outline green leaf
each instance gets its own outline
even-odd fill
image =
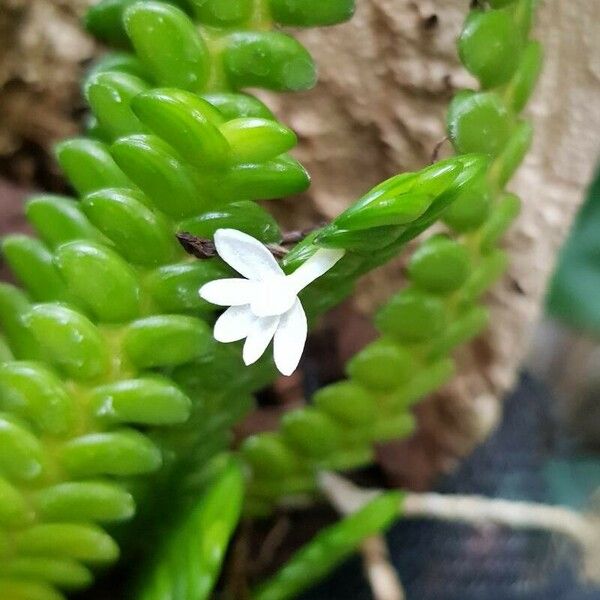
[[[81,205],[76,201],[70,198],[52,195],[41,195],[30,198],[26,204],[26,215],[29,222],[33,225],[40,236],[50,247],[54,248],[65,242],[78,239],[84,239],[96,241],[107,241],[104,237],[88,220],[81,210]]]
[[[218,109],[222,113],[226,120],[245,117],[252,118],[275,119],[274,115],[264,103],[250,95],[241,93],[215,92],[216,93],[202,94],[203,98]]]
[[[67,242],[58,248],[55,258],[56,264],[68,286],[68,290],[86,306],[96,318],[103,322],[119,323],[128,321],[138,316],[140,309],[140,292],[136,274],[130,266],[116,253],[102,245],[84,241]]]
[[[172,366],[189,362],[209,354],[212,348],[212,334],[207,324],[197,318],[175,315],[158,315],[133,322],[128,328],[124,340],[124,348],[130,359],[136,366],[143,368],[165,366]]]
[[[228,0],[224,2],[221,0],[189,0],[196,16],[203,23],[217,27],[221,26],[226,27],[241,23],[247,20],[251,17],[253,8],[252,0]]]
[[[152,201],[156,207],[170,216],[181,217],[190,215],[206,209],[212,200],[208,190],[198,185],[193,170],[180,159],[169,145],[155,135],[135,135],[121,138],[112,145],[111,152],[117,162],[121,167]],[[105,187],[120,187],[117,185],[106,185]]]
[[[62,460],[67,471],[74,477],[85,478],[108,475],[123,476],[138,475],[155,471],[162,465],[162,456],[160,450],[144,435],[135,430],[123,429],[115,431],[96,433],[90,433],[70,440],[62,447]]]
[[[147,578],[142,591],[138,596],[138,600],[168,600],[173,598],[207,600],[217,580],[226,551],[241,514],[244,491],[244,482],[242,470],[236,462],[229,461],[223,469],[210,483],[207,490],[199,501],[177,526],[154,568]]]
[[[60,483],[46,487],[36,492],[33,496],[33,503],[35,508],[44,519],[51,521],[64,521],[68,520],[110,522],[121,521],[131,518],[135,511],[135,504],[131,494],[114,482],[96,480],[98,481],[77,481]]]
[[[236,89],[247,87],[262,87],[268,89],[283,91],[296,91],[310,89],[316,82],[316,69],[311,56],[301,44],[289,36],[278,32],[248,32],[236,32],[230,36],[224,53],[224,65],[227,76],[232,86]]]
[[[172,86],[191,91],[201,91],[207,79],[210,66],[208,50],[200,34],[188,16],[176,7],[158,2],[135,2],[124,13],[125,28],[138,56],[147,67],[160,85]]]
[[[83,199],[82,208],[92,222],[109,238],[113,241],[118,250],[126,259],[135,264],[150,266],[162,264],[171,260],[181,253],[171,226],[164,217],[148,208],[149,200],[140,192],[136,190],[108,188],[91,194]]]
[[[58,161],[68,177],[70,182],[77,191],[82,196],[107,187],[132,187],[132,183],[119,168],[110,154],[106,145],[98,141],[81,138],[74,138],[57,144],[56,151]]]
[[[218,128],[225,120],[219,111],[207,101],[194,94],[182,90],[159,88],[140,95],[133,102],[133,110],[145,125],[168,143],[185,159],[192,164],[202,168],[212,168],[224,165],[229,157],[229,144]]]
[[[295,598],[303,591],[322,579],[347,557],[353,553],[364,539],[385,529],[401,514],[402,495],[397,492],[389,492],[375,498],[358,511],[317,534],[314,539],[292,556],[286,565],[269,580],[260,586],[252,596],[253,600],[286,600]]]
[[[458,42],[459,54],[464,65],[474,76],[478,78],[484,88],[498,87],[509,80],[517,68],[520,62],[522,43],[521,37],[515,34],[515,24],[508,12],[504,11],[493,11],[472,10],[468,16]]]
[[[496,156],[505,145],[512,130],[513,119],[499,96],[494,92],[480,92],[464,91],[458,93],[451,102],[448,113],[447,120],[449,137],[458,153],[476,152]]]
[[[79,381],[98,377],[107,372],[109,365],[108,351],[105,342],[96,326],[84,316],[65,306],[58,304],[39,304],[23,315],[23,321],[33,334],[45,353],[49,361],[61,368],[66,374]]]
[[[125,135],[144,132],[144,127],[132,111],[130,106],[133,98],[147,90],[149,86],[146,82],[134,75],[120,72],[105,72],[96,74],[88,79],[85,86],[86,97],[102,130],[113,139]]]
[[[219,128],[231,147],[230,158],[236,162],[257,162],[273,158],[289,150],[295,146],[297,139],[294,132],[273,120],[254,118],[239,118],[228,121]]]
[[[281,233],[277,224],[272,215],[254,202],[248,201],[241,201],[229,204],[213,211],[205,212],[198,216],[181,221],[176,228],[181,232],[188,232],[203,238],[212,239],[217,229],[224,228],[233,228],[244,232],[258,239],[264,243],[273,243],[281,241]]]
[[[355,12],[355,0],[270,0],[270,7],[275,20],[284,25],[305,27],[333,25],[349,20]]]
[[[11,235],[3,239],[1,247],[4,257],[16,276],[27,289],[35,301],[62,301],[67,299],[65,284],[61,278],[53,262],[53,255],[39,240],[23,235]]]
[[[176,387],[171,384],[166,380],[146,377],[129,380],[125,380],[95,388],[91,394],[92,413],[100,420],[110,423],[134,423],[144,425],[171,425],[184,422],[189,418],[191,407],[191,400]]]

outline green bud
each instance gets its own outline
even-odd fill
[[[84,241],[74,241],[60,246],[56,252],[55,261],[72,294],[82,301],[99,321],[121,323],[138,316],[140,309],[139,287],[136,274],[122,258],[111,250],[101,245]]]
[[[0,415],[0,472],[11,479],[24,480],[31,480],[40,476],[43,468],[43,459],[42,448],[37,438],[15,419],[4,415]]]
[[[449,137],[458,153],[479,152],[496,156],[504,147],[512,130],[512,119],[506,107],[498,95],[492,92],[484,92],[476,93],[468,91],[464,91],[457,94],[450,104],[447,120]]]
[[[516,112],[521,112],[532,93],[541,71],[543,60],[543,49],[539,42],[531,41],[525,48],[522,54],[516,71],[513,77],[506,87],[504,94],[504,98],[506,105]]]
[[[417,366],[413,355],[406,349],[386,339],[381,339],[367,346],[352,358],[348,364],[347,371],[350,377],[368,388],[383,391],[393,390],[408,381],[415,371]]]
[[[148,84],[136,76],[120,72],[103,72],[95,75],[88,79],[85,86],[86,97],[103,131],[107,133],[110,138],[115,138],[144,131],[144,127],[132,111],[130,105],[132,99],[148,89]]]
[[[408,272],[411,279],[415,284],[429,292],[447,294],[459,288],[465,281],[469,274],[470,267],[468,251],[463,245],[442,235],[436,235],[424,242],[415,252],[411,258],[408,268]]]
[[[236,89],[247,87],[258,87],[282,91],[298,91],[312,88],[316,81],[316,69],[311,56],[302,45],[290,36],[277,32],[257,32],[246,31],[230,34],[224,53],[224,65],[227,76],[232,86]]]
[[[72,378],[79,381],[99,377],[108,370],[109,360],[107,349],[100,333],[93,323],[79,313],[59,304],[41,304],[35,306],[27,313],[23,317],[25,325],[30,329],[47,356],[48,360],[62,369]]]
[[[201,36],[187,15],[177,8],[158,2],[150,1],[131,5],[124,13],[125,28],[138,56],[147,66],[159,84],[172,86],[193,91],[200,91],[207,79],[210,65],[208,51]]]
[[[355,12],[355,0],[330,0],[326,2],[319,0],[270,0],[270,6],[273,17],[276,21],[283,25],[302,27],[325,26],[337,24],[349,20]]]
[[[282,440],[280,434],[271,432],[267,432],[247,437],[241,448],[242,455],[252,468],[255,476],[260,478],[275,479],[282,477],[289,477],[293,472],[297,471],[299,466],[298,460],[294,454]]]
[[[373,250],[389,246],[389,257],[396,255],[397,249],[429,226],[452,200],[458,181],[463,180],[472,168],[469,163],[477,163],[476,157],[461,157],[442,161],[418,173],[407,173],[392,178],[380,184],[318,234],[317,243],[332,247],[339,247],[372,254]],[[386,260],[386,256],[377,254],[373,257],[380,264]],[[361,230],[369,227],[369,235],[365,236]]]
[[[31,600],[65,600],[65,597],[54,588],[48,585],[32,581],[25,581],[20,578],[16,578],[0,577],[0,597],[5,598]]]
[[[73,400],[58,378],[41,364],[28,362],[14,361],[0,366],[0,390],[2,394],[1,408],[22,416],[32,423],[42,431],[55,435],[64,434],[71,426],[74,420],[74,411]]]
[[[37,359],[41,357],[41,351],[37,342],[34,337],[24,324],[22,317],[30,311],[31,305],[25,295],[18,289],[11,285],[0,282],[0,324],[5,335],[11,351],[15,358],[20,359]]]
[[[513,175],[521,163],[525,155],[530,148],[533,136],[533,126],[528,122],[523,121],[519,123],[508,140],[504,148],[491,165],[489,175],[490,181],[494,182],[499,188],[503,188]]]
[[[171,260],[180,253],[171,225],[162,215],[151,210],[145,205],[150,202],[139,191],[124,189],[105,189],[84,197],[82,208],[94,224],[109,238],[114,242],[119,252],[129,261],[135,264],[150,266],[162,264]]]
[[[210,103],[194,94],[182,90],[172,89],[154,89],[137,97],[133,102],[132,106],[135,113],[144,124],[156,134],[167,142],[185,159],[192,164],[202,168],[222,165],[228,160],[229,144],[217,127],[224,122],[222,115]]]
[[[520,200],[515,194],[506,193],[494,208],[490,216],[482,228],[480,234],[480,245],[483,252],[489,252],[494,249],[495,245],[502,236],[519,213],[521,204]]]
[[[150,135],[135,135],[119,139],[111,146],[111,151],[117,163],[146,194],[160,210],[171,216],[182,217],[206,210],[208,202],[206,190],[199,189],[191,169],[177,158],[172,149],[158,137]]]
[[[65,286],[53,262],[53,254],[37,239],[24,235],[15,234],[4,238],[2,245],[2,252],[12,271],[36,301],[65,300],[67,296]]]
[[[502,11],[490,11],[474,10],[469,13],[458,42],[459,53],[461,60],[465,66],[474,76],[478,78],[484,88],[497,87],[507,82],[515,71],[520,61],[521,49],[521,40],[519,35],[515,35],[516,26],[508,12]]]
[[[281,233],[277,223],[270,213],[254,202],[250,201],[242,201],[228,204],[216,210],[203,213],[196,217],[184,220],[178,224],[177,229],[203,238],[212,239],[216,231],[221,228],[233,228],[244,232],[258,239],[264,243],[276,243],[281,241]]]
[[[127,330],[124,341],[124,347],[131,361],[139,368],[145,368],[166,366],[182,364],[202,357],[210,353],[213,345],[211,332],[207,324],[197,318],[175,315],[158,315],[134,322]]]
[[[261,200],[282,198],[305,191],[310,183],[310,177],[302,165],[290,156],[282,155],[274,159],[260,163],[250,163],[234,165],[227,172],[223,183],[227,196],[249,200]]]
[[[123,429],[115,432],[91,433],[74,439],[66,443],[63,447],[62,457],[65,467],[73,477],[89,477],[109,475],[122,476],[138,475],[155,471],[162,465],[162,456],[160,450],[144,435],[134,430]]]
[[[135,514],[135,503],[131,494],[115,483],[98,481],[81,481],[61,483],[44,488],[36,492],[33,498],[35,509],[44,520],[51,521],[62,521],[66,520],[83,521],[113,522],[130,519]]]
[[[392,257],[398,248],[417,236],[428,228],[444,214],[448,207],[477,181],[484,177],[488,166],[488,159],[480,154],[466,154],[448,160],[452,162],[457,162],[462,165],[462,170],[458,173],[452,182],[442,193],[438,195],[424,214],[408,227],[395,244],[386,250],[388,260]],[[437,165],[442,165],[449,161],[443,161]]]
[[[413,173],[399,175],[379,184],[333,221],[335,228],[350,230],[361,230],[388,225],[401,225],[411,222],[421,215],[428,207],[432,199],[431,195],[414,188],[416,177]]]
[[[133,423],[145,425],[170,425],[184,422],[189,418],[191,407],[191,400],[176,387],[167,381],[156,378],[138,378],[140,379],[125,380],[93,389],[91,397],[91,404],[94,415],[101,420],[116,423]]]
[[[92,563],[98,563],[111,562],[117,559],[119,552],[118,547],[114,540],[101,529],[93,525],[85,524],[56,523],[52,524],[41,524],[33,526],[15,535],[16,547],[23,555],[43,555],[70,558]]]
[[[207,310],[213,312],[215,307],[201,298],[198,292],[201,286],[210,281],[225,277],[229,272],[217,261],[210,260],[175,264],[162,267],[152,272],[145,281],[145,287],[162,311],[175,313],[188,311]]]
[[[57,145],[56,152],[59,163],[73,186],[82,196],[106,187],[132,187],[131,182],[119,168],[109,153],[106,145],[101,142],[82,138],[76,138],[64,141]]]
[[[293,131],[273,120],[254,118],[239,118],[228,121],[219,128],[231,147],[230,157],[233,162],[259,162],[273,158],[293,148],[298,141]]]
[[[283,418],[281,425],[283,435],[287,442],[303,454],[315,459],[326,457],[339,446],[341,432],[338,426],[331,418],[314,408],[304,408],[287,413]]]
[[[438,358],[444,355],[457,346],[477,336],[487,326],[489,318],[489,312],[486,308],[479,306],[475,306],[463,315],[448,324],[442,336],[432,344],[429,354],[429,358]]]
[[[26,500],[19,490],[6,480],[0,477],[0,525],[7,527],[19,527],[27,524],[33,519],[33,513]],[[2,567],[0,562],[0,573],[2,573]]]
[[[228,0],[224,2],[221,0],[189,0],[199,21],[206,24],[218,27],[225,27],[246,21],[251,17],[253,5],[251,0]]]
[[[382,332],[391,335],[409,343],[423,341],[436,335],[442,330],[446,321],[444,303],[437,297],[415,289],[408,288],[396,296],[377,313],[375,320],[377,328]]]
[[[26,204],[26,214],[29,221],[46,244],[53,248],[65,242],[77,239],[85,239],[99,241],[107,241],[101,233],[92,225],[81,211],[77,202],[70,198],[51,195],[41,195],[30,198]]]
[[[13,577],[24,580],[44,581],[62,588],[75,589],[85,587],[91,584],[93,579],[92,573],[84,566],[73,560],[42,557],[20,557],[9,559],[0,565],[0,577]],[[37,596],[18,596],[18,598],[26,598],[37,599]]]
[[[216,92],[215,93],[203,94],[201,97],[214,106],[220,111],[226,120],[241,118],[252,118],[275,119],[273,114],[266,105],[256,98],[247,94],[240,93]]]
[[[360,385],[350,381],[344,381],[331,384],[319,390],[314,396],[313,400],[316,407],[333,418],[336,422],[351,426],[358,429],[369,428],[376,415],[376,405],[371,393]]]

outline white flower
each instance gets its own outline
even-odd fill
[[[214,336],[217,341],[226,343],[245,339],[243,350],[243,359],[246,366],[254,363],[262,356],[272,339],[275,363],[281,374],[290,375],[296,369],[305,345],[307,334],[307,322],[305,313],[298,297],[299,292],[335,265],[344,254],[344,250],[319,249],[302,265],[290,275],[285,274],[269,250],[258,240],[236,229],[218,229],[214,236],[215,247],[220,257],[246,279],[230,278],[211,281],[200,288],[199,293],[203,299],[214,304],[229,307],[218,319],[214,328]]]

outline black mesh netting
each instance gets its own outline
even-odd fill
[[[581,581],[577,573],[578,550],[573,544],[545,533],[516,531],[495,527],[475,528],[462,525],[421,520],[399,522],[389,531],[388,540],[393,562],[401,577],[408,600],[600,600],[600,588],[593,588]],[[552,460],[564,454],[565,440],[552,416],[552,409],[548,394],[541,385],[525,375],[516,390],[506,401],[503,421],[496,433],[467,460],[457,472],[440,483],[437,490],[445,493],[478,494],[495,497],[536,501],[553,501],[545,467]],[[303,600],[365,600],[373,598],[362,574],[359,558],[354,558],[341,567],[330,579],[303,596]]]

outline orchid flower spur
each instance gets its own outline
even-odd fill
[[[217,319],[214,329],[214,336],[217,341],[228,343],[245,339],[243,350],[243,359],[246,366],[256,362],[264,353],[273,339],[275,365],[283,375],[291,375],[300,361],[307,337],[307,318],[298,296],[299,292],[334,266],[344,254],[344,250],[320,249],[293,273],[286,275],[270,251],[259,241],[249,235],[234,229],[220,229],[215,232],[214,239],[217,252],[222,259],[245,278],[228,278],[211,281],[200,288],[199,293],[204,300],[217,305],[230,307]]]

